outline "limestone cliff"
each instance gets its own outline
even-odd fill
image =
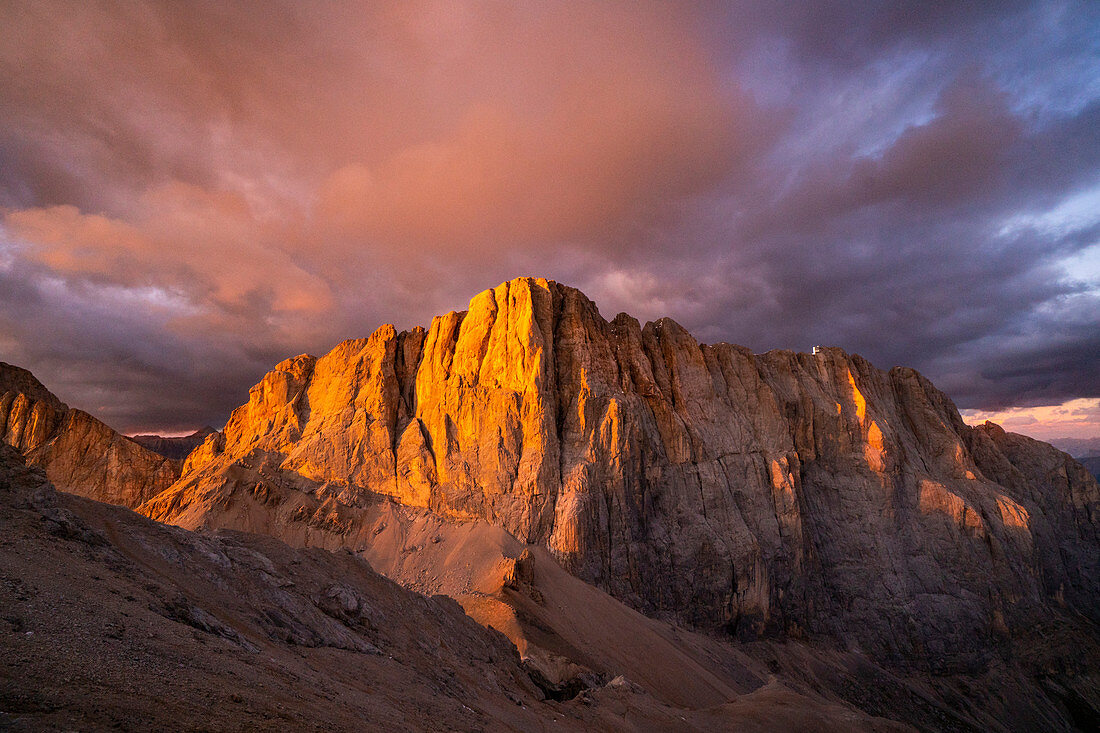
[[[467,311],[436,317],[429,328],[400,332],[385,325],[367,339],[346,341],[321,358],[303,355],[282,362],[251,390],[248,402],[234,412],[223,434],[212,435],[188,457],[181,481],[140,509],[151,517],[190,526],[231,524],[220,517],[278,518],[268,526],[305,526],[350,533],[354,510],[384,495],[454,520],[481,518],[503,527],[522,541],[547,547],[566,568],[646,613],[748,638],[772,633],[823,638],[879,656],[930,660],[959,669],[983,662],[993,642],[1063,609],[1100,621],[1100,486],[1072,459],[1044,444],[964,424],[952,402],[912,368],[881,371],[860,357],[833,348],[757,355],[733,344],[702,345],[671,319],[644,324],[622,313],[609,323],[581,292],[550,281],[521,278],[475,296]],[[286,489],[309,497],[309,502],[285,502]]]
[[[104,502],[135,507],[168,487],[179,477],[181,464],[147,450],[81,410],[71,409],[45,388],[29,371],[0,362],[0,439],[18,450],[33,464],[44,468],[49,478],[58,488]]]

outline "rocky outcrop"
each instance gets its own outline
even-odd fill
[[[51,481],[62,489],[104,502],[135,507],[168,487],[179,477],[181,464],[145,449],[85,412],[69,408],[43,386],[29,371],[0,362],[0,439],[18,450],[33,464],[43,467]]]
[[[566,568],[646,613],[748,638],[774,634],[829,639],[844,647],[956,669],[984,665],[997,641],[1056,613],[1078,613],[1100,621],[1100,486],[1081,468],[1049,447],[966,427],[950,400],[911,368],[877,369],[861,357],[833,348],[756,355],[732,344],[703,345],[668,318],[644,325],[622,313],[609,323],[581,292],[552,282],[521,277],[474,297],[468,311],[435,318],[429,328],[400,332],[385,325],[367,339],[346,341],[321,358],[305,355],[286,360],[263,378],[224,428],[189,455],[181,481],[140,509],[154,518],[196,527],[225,515],[272,526],[352,531],[354,512],[382,495],[456,521],[483,518],[525,542],[545,546]],[[309,494],[309,505],[266,499],[287,490]]]
[[[130,439],[148,450],[168,458],[182,461],[195,448],[203,443],[208,436],[217,432],[213,427],[206,426],[186,436],[169,437],[153,434],[142,434],[130,436]]]

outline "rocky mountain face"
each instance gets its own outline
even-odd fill
[[[130,436],[130,439],[148,450],[168,458],[182,461],[195,448],[204,442],[207,437],[217,431],[208,425],[189,435],[174,437],[166,437],[154,434],[146,434]]]
[[[647,614],[746,639],[773,636],[814,639],[886,659],[952,672],[985,668],[999,644],[1054,617],[1100,619],[1100,486],[1066,453],[993,427],[969,428],[948,398],[912,369],[879,370],[863,359],[833,348],[756,355],[730,344],[704,345],[668,318],[643,325],[623,313],[608,322],[581,292],[553,282],[522,277],[474,297],[468,311],[436,317],[429,328],[400,332],[385,325],[368,338],[346,341],[321,358],[305,355],[286,360],[265,376],[219,434],[212,435],[188,457],[180,481],[139,508],[147,516],[189,527],[216,526],[271,532],[295,544],[367,546],[372,524],[362,517],[382,496],[455,522],[482,520],[547,551],[569,571]]]
[[[169,487],[180,475],[181,463],[152,452],[123,436],[87,413],[67,406],[51,393],[27,370],[0,362],[0,440],[21,452],[31,463],[43,467],[52,482],[65,490],[104,502],[134,507]]]

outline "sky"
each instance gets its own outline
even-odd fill
[[[640,2],[49,2],[0,2],[0,292],[0,359],[28,368],[59,396],[125,432],[175,433],[222,423],[269,367],[292,354],[325,352],[344,338],[366,336],[385,322],[405,329],[464,306],[474,294],[520,274],[547,277],[582,289],[610,319],[621,310],[645,320],[671,316],[705,342],[730,341],[760,351],[836,344],[881,366],[913,365],[949,394],[972,421],[996,416],[1039,438],[1100,436],[1100,2]]]

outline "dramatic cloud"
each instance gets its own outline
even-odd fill
[[[405,328],[464,305],[472,294],[518,274],[544,275],[581,287],[610,315],[623,309],[645,319],[672,315],[706,340],[731,340],[759,350],[837,344],[887,367],[899,362],[920,368],[967,409],[1033,411],[1005,414],[1035,434],[1058,416],[1037,407],[1100,396],[1100,10],[1095,3],[808,3],[792,7],[748,0],[724,4],[417,2],[385,3],[4,3],[0,17],[0,358],[28,367],[70,403],[92,410],[123,430],[182,430],[221,421],[267,368],[287,355],[326,348],[389,321]]]

